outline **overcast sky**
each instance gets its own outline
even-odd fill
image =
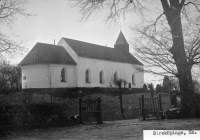
[[[110,47],[113,47],[121,28],[128,41],[132,37],[131,32],[129,26],[134,24],[135,21],[131,21],[128,17],[125,21],[121,22],[121,26],[113,23],[111,24],[107,24],[103,21],[106,17],[106,12],[101,11],[94,14],[86,21],[80,21],[81,15],[79,12],[78,8],[71,7],[72,3],[66,0],[29,0],[25,7],[27,13],[30,13],[36,15],[26,18],[21,16],[17,16],[17,21],[16,19],[15,24],[12,29],[6,28],[6,32],[10,34],[13,38],[13,34],[17,34],[19,36],[15,39],[27,40],[24,44],[29,50],[38,42],[48,43],[53,44],[55,38],[56,44],[57,44],[59,40],[63,37],[84,41],[88,42],[102,45],[106,45]],[[22,60],[24,56],[20,56],[10,61],[14,63],[18,63]],[[128,16],[135,16],[131,13],[126,15]]]
[[[121,18],[120,25],[115,23],[107,24],[103,21],[105,20],[107,11],[100,11],[93,14],[90,17],[87,21],[80,21],[81,15],[78,8],[73,8],[71,3],[67,0],[28,0],[28,4],[25,5],[26,12],[35,15],[30,17],[17,16],[17,21],[16,19],[15,24],[12,29],[6,27],[2,30],[14,39],[19,40],[24,40],[26,41],[23,45],[27,47],[29,50],[22,55],[10,60],[11,63],[18,64],[25,56],[34,46],[38,42],[53,44],[55,39],[56,45],[59,40],[63,37],[74,39],[91,43],[102,45],[106,45],[109,47],[113,47],[116,40],[121,29],[128,42],[134,35],[130,29],[130,25],[132,27],[136,25],[139,20],[135,14],[130,12],[126,16],[125,20]],[[149,78],[149,75],[145,77],[145,81],[147,82],[151,81],[155,83],[159,78]],[[134,53],[133,49],[130,48],[132,53]]]

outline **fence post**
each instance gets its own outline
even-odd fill
[[[83,98],[79,97],[79,110],[80,120],[80,124],[82,124],[82,99]]]
[[[155,99],[157,98],[154,97],[152,98],[151,99],[153,107],[153,111],[154,117],[156,113],[155,108]]]
[[[141,95],[141,104],[142,114],[143,120],[146,120],[145,116],[145,112],[144,101],[144,95]]]
[[[98,124],[102,124],[102,120],[101,111],[101,100],[99,96],[98,99],[98,118],[97,122]]]
[[[162,105],[161,94],[159,94],[159,106],[161,112],[162,110]]]

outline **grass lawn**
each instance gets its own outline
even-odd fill
[[[41,140],[45,139],[60,140],[110,140],[142,140],[143,138],[143,130],[200,130],[200,119],[186,119],[176,120],[144,121],[139,121],[135,119],[131,120],[109,121],[104,122],[104,124],[100,125],[82,125],[70,127],[51,128],[49,129],[38,129],[25,132],[17,132],[13,133],[6,137],[6,139],[30,140]]]

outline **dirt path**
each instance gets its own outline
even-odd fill
[[[104,124],[100,125],[84,125],[68,127],[57,128],[32,130],[25,133],[26,132],[16,132],[6,137],[6,139],[30,140],[45,140],[43,139],[50,140],[103,140],[136,140],[142,140],[143,138],[143,130],[196,130],[200,130],[200,119],[183,119],[185,120],[181,120],[151,121],[145,121],[141,122],[137,120],[126,120],[120,121],[104,122]]]

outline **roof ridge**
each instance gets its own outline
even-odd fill
[[[108,47],[94,44],[86,42],[76,40],[67,38],[61,38],[68,43],[68,44],[74,51],[78,56],[82,57],[98,59],[110,61],[121,62],[126,63],[137,64],[141,65],[141,61],[140,63],[129,51],[128,55],[121,51],[115,48]]]
[[[107,48],[112,48],[114,47],[105,46],[101,45],[88,42],[78,40],[69,38],[62,37],[63,39],[67,39],[79,42],[88,44],[95,45]]]
[[[62,45],[57,45],[46,43],[41,42],[37,42],[34,46],[37,44],[41,44],[48,45],[56,46],[60,46]]]

